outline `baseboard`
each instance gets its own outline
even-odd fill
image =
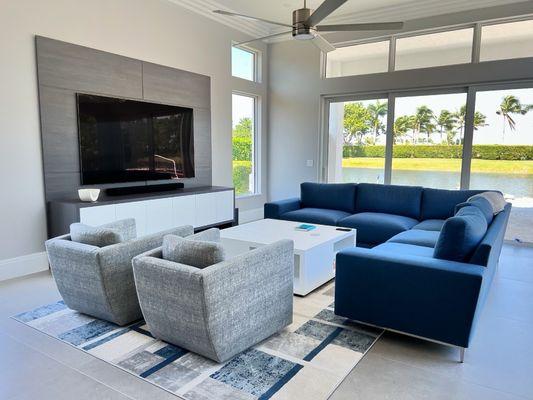
[[[46,252],[40,252],[9,259],[0,260],[0,281],[11,279],[43,271],[48,270],[49,266]]]
[[[261,206],[261,208],[259,208],[248,210],[239,210],[239,224],[241,224],[254,221],[259,220],[264,218],[264,210]]]

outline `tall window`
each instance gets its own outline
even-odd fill
[[[396,98],[395,109],[394,140],[392,170],[392,183],[397,184],[452,189],[459,189],[466,111],[466,93],[403,97]]]
[[[386,140],[388,103],[386,99],[366,100],[334,103],[330,104],[329,145],[330,153],[328,157],[329,163],[328,169],[330,181],[349,182],[384,183],[385,144]]]
[[[510,220],[506,234],[506,239],[533,242],[533,232],[531,225],[533,216],[533,89],[509,89],[503,90],[477,92],[476,98],[476,114],[484,117],[483,124],[478,125],[474,131],[471,166],[470,187],[476,189],[484,189],[489,188],[501,191],[513,205]]]
[[[257,54],[250,50],[245,49],[238,47],[232,47],[232,53],[231,57],[232,67],[232,76],[252,81],[257,81],[257,76],[256,72],[257,68]]]
[[[252,96],[234,93],[232,96],[232,128],[233,179],[236,195],[240,196],[254,194],[257,192],[256,183],[257,171],[255,142],[256,144],[256,117],[257,101],[256,97]]]

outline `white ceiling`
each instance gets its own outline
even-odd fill
[[[525,0],[349,0],[327,18],[322,23],[333,23],[403,21],[488,7],[522,2]],[[221,9],[284,23],[292,24],[292,11],[299,8],[303,7],[303,0],[168,0],[249,34],[258,37],[278,32],[285,29],[270,24],[214,14],[212,10]],[[323,0],[307,0],[307,7],[315,9],[321,4]]]

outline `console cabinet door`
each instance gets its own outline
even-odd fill
[[[100,206],[85,207],[80,208],[80,222],[87,225],[93,226],[97,226],[105,224],[112,222],[116,220],[115,205],[104,205]]]
[[[128,218],[134,218],[136,222],[137,237],[140,237],[146,235],[146,202],[130,202],[128,203],[122,203],[116,205],[116,220],[120,220]]]
[[[190,225],[195,226],[196,202],[196,196],[193,195],[189,196],[185,196],[177,197],[173,198],[173,210],[174,224],[176,227],[186,225]]]
[[[224,191],[215,193],[216,195],[217,222],[223,222],[230,221],[234,219],[234,195],[233,191]]]
[[[165,198],[163,199],[159,199],[146,201],[146,216],[147,220],[146,225],[146,232],[147,234],[160,232],[174,227],[172,198]]]
[[[195,227],[201,227],[214,224],[218,222],[217,220],[216,193],[206,193],[202,194],[196,195],[196,210]]]

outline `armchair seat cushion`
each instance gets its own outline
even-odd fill
[[[412,229],[417,230],[438,231],[437,232],[441,230],[443,225],[445,221],[444,219],[429,219],[421,222],[414,226]]]
[[[434,248],[438,239],[440,232],[436,231],[419,230],[415,229],[411,229],[400,233],[391,238],[388,242],[391,243],[401,243],[427,247]]]
[[[344,211],[328,209],[312,208],[304,208],[297,210],[288,212],[281,215],[281,218],[285,220],[319,224],[330,225],[337,225],[338,221],[351,215],[350,213]]]
[[[338,221],[337,225],[357,229],[357,240],[363,243],[372,244],[377,244],[385,242],[397,234],[410,229],[419,222],[415,219],[404,216],[373,212],[364,212],[349,216]]]

